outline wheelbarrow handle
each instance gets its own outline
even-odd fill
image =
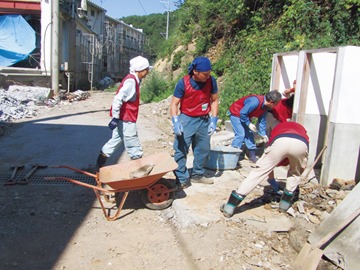
[[[117,192],[116,190],[108,190],[100,187],[85,183],[82,182],[77,180],[65,177],[44,177],[45,180],[64,180],[78,185],[86,187],[100,191],[108,193]]]
[[[91,177],[95,178],[97,177],[96,174],[93,174],[86,171],[74,168],[69,166],[63,165],[59,165],[55,166],[51,166],[51,168],[65,168],[78,172]]]

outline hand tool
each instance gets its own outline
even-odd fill
[[[19,170],[25,167],[23,166],[25,165],[18,165],[20,166],[16,166],[12,167],[13,171],[11,178],[4,183],[5,186],[10,185],[15,185],[16,183],[15,177],[18,171]]]
[[[25,185],[28,184],[28,180],[29,178],[37,169],[41,168],[45,168],[48,166],[46,165],[34,164],[36,165],[32,165],[32,169],[25,175],[25,177],[20,180],[16,181],[16,185],[17,184]]]
[[[303,174],[300,176],[301,180],[301,185],[307,184],[309,179],[308,180],[309,175],[322,155],[326,149],[327,147],[325,144],[324,146],[320,152],[311,166],[308,170],[306,174],[304,170]]]

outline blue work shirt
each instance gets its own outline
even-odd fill
[[[246,124],[246,126],[249,126],[251,119],[249,118],[249,114],[255,110],[258,106],[260,101],[257,97],[250,97],[244,100],[244,106],[240,111],[240,121]],[[258,122],[257,126],[258,126],[259,135],[263,136],[266,135],[266,121],[267,109],[263,114],[258,117]],[[265,97],[262,106],[263,109],[265,106]]]

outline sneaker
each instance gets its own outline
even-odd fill
[[[191,184],[188,180],[188,182],[182,183],[176,183],[175,190],[175,191],[179,191],[187,188],[191,186]]]
[[[191,177],[191,182],[194,183],[210,184],[212,184],[215,182],[212,179],[204,177],[204,176],[199,175],[195,175]]]

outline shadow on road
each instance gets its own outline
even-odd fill
[[[90,210],[95,207],[96,196],[90,188],[81,187],[70,184],[40,184],[33,180],[46,176],[54,176],[62,173],[74,177],[73,172],[59,170],[49,167],[55,165],[65,165],[80,169],[95,165],[97,156],[102,146],[111,136],[111,130],[105,126],[98,125],[104,122],[96,115],[109,110],[96,110],[32,120],[15,125],[12,131],[6,136],[1,137],[0,144],[1,153],[0,158],[0,203],[0,269],[51,269],[59,259],[68,245],[77,245],[71,240],[83,224]],[[24,172],[14,177],[22,177],[33,164],[42,164],[50,166],[34,173],[29,179],[29,185],[4,186],[3,182],[11,177],[11,167],[21,164],[25,166]],[[138,197],[136,192],[130,192],[129,197],[125,204],[124,209],[138,209],[144,207]],[[110,160],[108,165],[116,163],[122,155],[126,155],[123,148],[118,150]],[[99,219],[105,219],[100,208],[97,212]]]

